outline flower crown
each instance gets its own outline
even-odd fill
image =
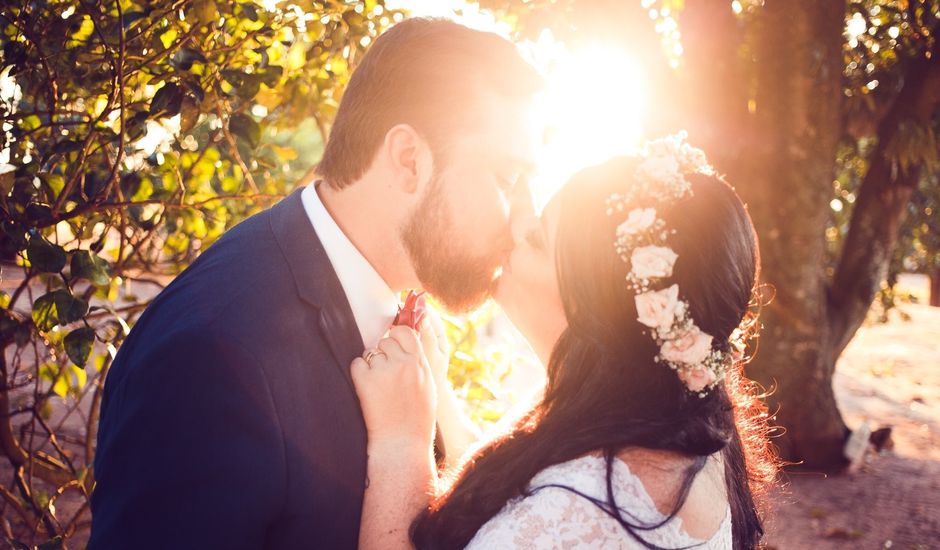
[[[626,193],[614,193],[607,198],[607,215],[621,217],[626,210],[626,218],[616,229],[615,250],[630,269],[625,281],[634,292],[639,322],[651,329],[650,334],[660,348],[655,360],[675,370],[689,391],[703,397],[722,379],[731,354],[712,348],[713,337],[697,327],[691,317],[689,303],[681,298],[678,284],[668,284],[678,255],[666,244],[668,236],[675,233],[658,214],[657,207],[692,196],[691,184],[683,177],[688,174],[715,174],[702,151],[687,144],[685,132],[650,142],[643,149],[635,176],[635,184]],[[648,205],[627,210],[627,205]]]

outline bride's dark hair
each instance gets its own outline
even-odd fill
[[[544,398],[508,433],[480,450],[447,491],[413,522],[411,536],[417,548],[463,548],[477,531],[513,497],[530,494],[527,484],[540,470],[599,450],[607,459],[607,502],[596,503],[646,546],[655,549],[642,535],[652,526],[629,523],[614,506],[611,473],[617,451],[632,447],[671,451],[695,458],[685,474],[669,517],[678,513],[708,455],[722,451],[735,548],[754,548],[764,532],[755,497],[774,478],[776,469],[767,442],[767,415],[752,383],[743,376],[743,360],[735,360],[723,382],[702,398],[688,391],[671,368],[655,361],[656,345],[639,324],[633,294],[624,279],[629,268],[614,251],[615,229],[622,220],[606,215],[605,198],[633,183],[636,159],[619,158],[578,173],[563,189],[556,238],[557,273],[568,325],[556,344],[548,366],[548,380]],[[688,175],[694,195],[673,204],[659,214],[675,232],[668,244],[678,255],[673,276],[697,326],[714,337],[714,348],[731,352],[729,340],[734,329],[750,330],[757,324],[753,314],[759,258],[756,236],[746,208],[729,184],[714,176]]]

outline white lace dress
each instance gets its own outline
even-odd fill
[[[480,529],[466,548],[473,550],[513,549],[597,549],[639,549],[645,547],[629,535],[620,524],[584,497],[562,488],[546,487],[527,497],[512,500]],[[606,463],[603,457],[589,455],[544,469],[529,482],[530,489],[552,484],[568,486],[606,503]],[[657,509],[641,482],[621,460],[615,460],[612,479],[616,503],[621,508],[623,517],[631,523],[656,524],[666,518]],[[732,549],[732,537],[730,509],[726,509],[725,518],[716,533],[707,541],[690,538],[683,530],[681,519],[676,517],[657,529],[640,532],[646,541],[663,548]]]

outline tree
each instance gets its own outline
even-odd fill
[[[157,291],[231,225],[285,195],[315,160],[352,67],[373,37],[403,14],[385,8],[381,0],[352,4],[314,0],[300,0],[267,10],[250,1],[178,0],[157,3],[122,0],[111,2],[5,2],[0,9],[2,95],[0,99],[0,251],[4,282],[14,281],[10,294],[0,291],[0,452],[12,468],[13,483],[0,485],[5,513],[28,538],[68,537],[87,526],[87,500],[94,483],[92,464],[98,408],[106,372],[124,336]],[[79,501],[78,507],[60,505],[69,499]]]
[[[753,6],[743,22],[745,42],[754,54],[744,61],[753,91],[748,116],[739,116],[752,147],[741,142],[718,161],[749,203],[761,237],[765,280],[774,286],[777,298],[764,311],[760,353],[750,370],[752,376],[774,390],[769,399],[778,410],[777,420],[788,432],[778,440],[784,457],[809,468],[832,469],[844,466],[843,445],[849,432],[838,410],[831,383],[836,361],[864,320],[875,297],[887,277],[904,217],[925,169],[932,170],[937,153],[934,122],[940,97],[940,50],[932,37],[939,29],[935,2],[769,2],[761,6]],[[849,224],[833,267],[827,266],[825,231],[832,217],[833,182],[839,174],[839,144],[849,148],[846,158],[855,157],[864,163],[864,173],[855,192]],[[688,10],[705,9],[705,2],[689,3]],[[859,18],[866,22],[862,27],[851,22]],[[859,125],[859,116],[871,123]]]
[[[844,466],[843,447],[849,431],[839,413],[831,381],[837,359],[859,327],[898,257],[921,258],[923,271],[936,270],[936,249],[930,229],[936,226],[937,105],[940,100],[940,51],[936,37],[940,7],[934,0],[887,1],[669,0],[620,3],[597,0],[546,0],[521,4],[494,0],[483,3],[516,23],[519,31],[532,37],[547,26],[569,44],[598,39],[617,42],[632,51],[641,52],[652,99],[649,133],[654,136],[686,127],[692,142],[704,148],[719,171],[726,174],[750,207],[762,243],[763,282],[773,289],[774,299],[761,310],[764,329],[749,375],[771,390],[768,400],[784,433],[776,440],[783,458],[808,468],[832,470]],[[654,53],[649,44],[664,39],[675,41],[681,31],[682,57]],[[656,24],[667,36],[655,36]],[[668,19],[679,25],[662,25]]]

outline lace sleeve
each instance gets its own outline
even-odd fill
[[[528,497],[512,501],[481,528],[466,548],[473,550],[505,549],[604,548],[640,549],[644,547],[635,541],[628,540],[620,525],[616,524],[618,531],[603,527],[605,522],[609,528],[610,517],[585,498],[563,488],[547,487]]]

